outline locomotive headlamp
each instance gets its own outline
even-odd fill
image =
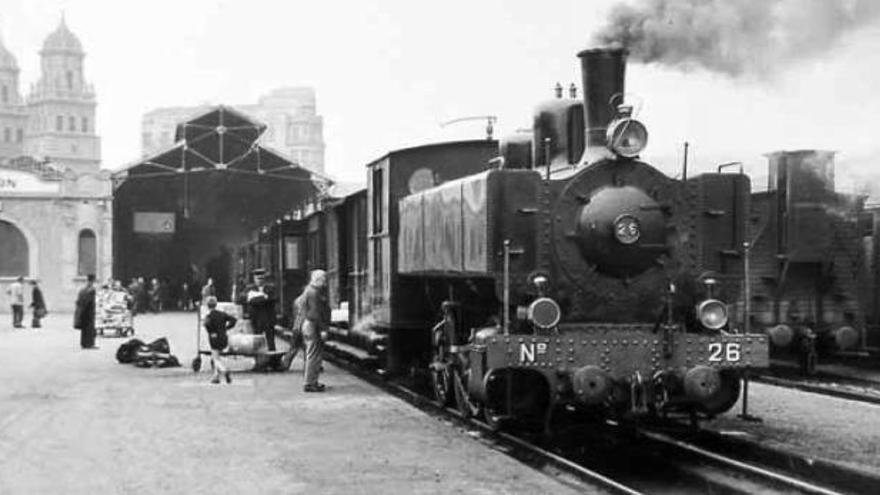
[[[624,118],[614,121],[608,128],[606,138],[609,147],[615,154],[628,158],[636,157],[646,146],[648,138],[648,133],[644,125],[638,121],[631,118]]]
[[[533,301],[527,308],[527,319],[533,323],[537,327],[544,330],[553,328],[558,324],[561,318],[561,309],[558,304],[553,299],[546,297],[540,297]]]
[[[701,324],[707,329],[716,330],[720,329],[726,325],[728,321],[728,314],[726,305],[722,301],[715,299],[708,299],[697,305],[697,316]]]

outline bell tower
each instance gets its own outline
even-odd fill
[[[25,150],[27,154],[40,158],[48,157],[51,161],[80,173],[98,171],[100,164],[100,140],[95,131],[95,117],[96,101],[93,87],[85,81],[84,64],[85,53],[79,40],[69,29],[63,17],[58,28],[47,37],[40,52],[41,60],[41,77],[32,87],[27,104],[29,118]]]
[[[19,69],[16,58],[3,44],[2,38],[0,38],[0,159],[19,156],[23,153],[24,139],[24,133],[27,121],[27,115],[19,91]]]

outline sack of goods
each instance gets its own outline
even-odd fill
[[[149,343],[145,343],[138,339],[132,339],[120,345],[116,354],[116,358],[120,363],[129,364],[133,364],[138,367],[176,367],[180,366],[178,359],[170,353],[170,347],[166,338],[162,337]]]
[[[258,335],[242,333],[230,333],[228,336],[228,343],[229,351],[238,354],[254,354],[267,348],[267,343],[265,335]]]

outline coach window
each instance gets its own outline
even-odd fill
[[[383,204],[383,169],[378,167],[372,171],[373,199],[373,234],[379,234],[383,232],[383,221],[384,217]]]
[[[78,275],[83,276],[96,273],[97,265],[97,246],[95,233],[89,229],[84,229],[79,233],[78,250]]]
[[[4,221],[0,221],[0,253],[4,253],[0,258],[0,276],[9,277],[25,276],[29,275],[29,250],[27,240],[21,231],[14,224]]]
[[[302,262],[302,255],[303,251],[302,246],[303,241],[302,237],[296,236],[286,236],[284,239],[284,268],[288,270],[296,270],[303,269]]]

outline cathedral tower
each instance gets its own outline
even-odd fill
[[[27,122],[27,114],[19,93],[19,70],[16,59],[12,53],[7,50],[0,37],[0,158],[18,156],[23,153],[25,127]]]
[[[100,163],[100,140],[95,131],[95,115],[96,101],[93,87],[85,81],[83,66],[85,55],[79,40],[69,29],[63,18],[58,28],[47,37],[40,52],[41,60],[41,78],[31,89],[27,104],[28,124],[25,153],[40,158],[48,157],[52,162],[79,172],[97,171]]]

